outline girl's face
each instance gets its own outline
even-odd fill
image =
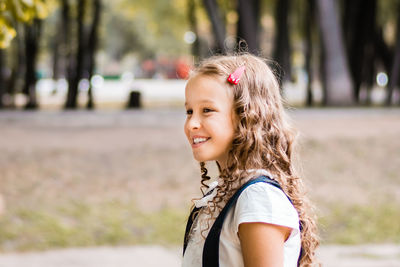
[[[216,77],[204,75],[196,75],[188,81],[185,91],[187,117],[184,128],[188,140],[191,145],[194,157],[197,161],[202,162],[216,160],[223,169],[225,167],[229,149],[230,149],[234,135],[233,95],[229,87]]]

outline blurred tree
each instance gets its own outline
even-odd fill
[[[86,0],[78,0],[77,3],[77,15],[76,19],[77,27],[77,40],[78,44],[77,49],[75,53],[75,58],[74,60],[71,58],[69,70],[68,83],[68,91],[65,106],[66,109],[73,109],[77,108],[77,104],[78,88],[80,82],[84,75],[84,65],[85,43],[84,22],[84,18],[86,6]],[[63,2],[68,5],[65,1]]]
[[[33,0],[29,1],[19,0],[0,0],[0,48],[5,48],[9,46],[12,39],[16,36],[17,32],[14,24],[13,26],[13,21],[17,21],[25,23],[28,23],[35,19],[43,19],[47,17],[49,13],[49,6],[52,5],[43,0]]]
[[[24,23],[25,60],[25,84],[22,91],[27,97],[27,103],[25,108],[31,109],[37,107],[36,98],[36,92],[35,88],[36,82],[36,64],[38,49],[38,42],[40,37],[41,21],[49,14],[49,4],[42,0],[25,1],[21,0],[2,0],[0,3],[0,48],[3,49],[7,48],[11,43],[12,39],[17,35],[18,23]],[[4,78],[4,60],[0,62],[0,73],[1,77],[0,90],[0,107],[3,107],[3,96],[6,91],[10,92],[10,89],[5,89],[5,84],[14,86],[14,82],[17,75],[14,71],[10,77],[11,82],[7,82]],[[15,59],[18,64],[22,64],[18,57]],[[4,57],[5,52],[1,51]],[[16,67],[15,69],[20,69],[20,67]],[[21,51],[19,48],[17,51]]]
[[[131,21],[124,16],[119,15],[113,12],[111,13],[105,13],[104,16],[105,23],[104,24],[103,32],[107,32],[107,38],[104,38],[100,44],[102,45],[105,52],[112,60],[120,61],[127,55],[130,53],[137,53],[139,58],[143,58],[154,57],[155,44],[148,40],[153,37],[145,37],[143,32],[138,29],[146,27],[146,23],[138,19],[140,21]]]
[[[41,36],[41,30],[42,24],[39,19],[35,19],[30,23],[25,25],[25,84],[23,89],[23,93],[27,96],[28,100],[25,106],[26,109],[36,109],[38,106],[36,98],[36,83],[37,79],[36,72],[36,65],[38,53],[40,36]]]
[[[123,55],[130,53],[135,54],[139,60],[143,60],[167,55],[168,57],[177,56],[189,53],[190,46],[183,41],[184,35],[190,26],[187,17],[187,0],[170,0],[172,1],[158,0],[149,1],[145,0],[116,0],[111,2],[107,2],[107,15],[104,19],[108,36],[104,41],[105,49],[117,59],[121,59]]]
[[[225,40],[226,36],[226,32],[224,20],[219,7],[216,1],[217,0],[203,0],[203,3],[208,15],[212,25],[213,31],[212,30],[214,37],[216,46],[216,50],[215,52],[224,54],[225,52],[226,54]]]
[[[78,44],[75,51],[70,43],[66,46],[69,47],[68,76],[68,90],[65,105],[65,109],[73,109],[77,108],[77,100],[80,82],[85,78],[89,81],[88,89],[88,100],[86,107],[90,109],[94,108],[94,105],[92,91],[92,87],[90,84],[91,77],[93,76],[95,67],[95,52],[98,46],[98,32],[101,10],[101,0],[92,0],[89,2],[85,0],[80,0],[76,2],[76,16],[75,25],[77,26],[76,39]],[[70,7],[68,1],[63,0],[63,21],[66,23],[62,26],[66,27],[66,37],[63,41],[70,42],[70,31],[73,29],[70,28]],[[92,18],[89,24],[85,23],[88,17]]]
[[[53,64],[52,68],[53,72],[53,79],[57,81],[59,78],[68,76],[69,59],[71,51],[71,29],[70,6],[68,0],[60,0],[60,6],[57,11],[56,28],[52,33],[55,37],[51,39],[51,44],[50,46],[52,50]]]
[[[5,9],[4,4],[0,6],[0,28],[1,26],[0,35],[0,48],[2,49],[7,48],[10,44],[12,40],[16,35],[16,30],[12,26],[10,20],[5,13]]]
[[[188,18],[190,26],[191,31],[195,34],[195,39],[192,45],[192,53],[195,57],[195,61],[197,61],[200,57],[200,43],[198,30],[198,26],[196,12],[196,1],[194,0],[188,0],[187,5]]]
[[[347,60],[346,53],[344,47],[341,28],[339,24],[336,2],[329,0],[316,0],[316,4],[318,12],[318,20],[320,27],[322,46],[324,55],[323,66],[324,73],[323,76],[325,88],[325,105],[350,105],[354,103],[352,91],[352,83]]]
[[[376,29],[374,37],[374,42],[375,50],[377,54],[377,58],[379,62],[383,67],[384,71],[390,76],[393,61],[394,51],[393,47],[395,42],[394,34],[387,34],[390,30],[395,24],[397,20],[399,15],[396,6],[400,4],[400,0],[388,0],[384,1],[378,1],[377,4],[378,8],[377,21]]]
[[[393,92],[400,82],[398,66],[399,55],[398,18],[399,10],[394,6],[399,5],[400,0],[364,0],[344,1],[312,0],[251,1],[235,0],[153,0],[119,0],[104,2],[104,15],[100,0],[59,0],[59,13],[49,23],[59,20],[55,36],[41,34],[41,22],[37,19],[47,14],[55,0],[0,0],[0,46],[9,48],[0,52],[0,97],[10,104],[9,95],[16,91],[25,93],[28,97],[27,108],[37,107],[35,96],[36,63],[38,56],[40,37],[51,39],[51,51],[54,59],[53,78],[66,77],[70,86],[65,104],[65,108],[75,108],[77,104],[78,86],[84,77],[89,80],[95,70],[95,51],[98,46],[119,66],[126,55],[133,55],[133,61],[151,58],[176,57],[189,52],[189,45],[183,41],[184,33],[192,29],[196,37],[192,47],[193,54],[199,57],[217,52],[224,53],[233,50],[233,35],[246,41],[249,52],[258,53],[260,45],[265,49],[271,25],[275,25],[275,33],[273,57],[281,66],[285,74],[284,79],[297,78],[292,74],[291,57],[295,67],[302,63],[308,75],[307,103],[311,104],[313,99],[311,83],[319,74],[325,89],[324,100],[329,105],[349,105],[355,101],[368,103],[376,71],[385,71],[390,78],[387,90],[387,104],[392,103]],[[89,87],[87,108],[93,107],[92,87]],[[319,57],[321,71],[312,67]],[[99,32],[108,36],[99,43]],[[302,22],[300,26],[293,23],[297,17]],[[275,14],[275,23],[271,23],[270,14]],[[341,4],[340,14],[335,8],[335,4]],[[202,44],[214,39],[215,45]],[[368,92],[366,98],[360,99],[364,92]],[[110,70],[118,73],[119,67]],[[316,26],[320,26],[320,32],[315,31]],[[260,35],[265,43],[260,43]],[[304,38],[301,44],[300,35]],[[321,56],[316,56],[320,50]]]
[[[315,23],[315,0],[308,0],[304,2],[306,6],[304,19],[305,21],[304,25],[305,45],[305,49],[304,53],[305,59],[305,69],[307,73],[307,87],[306,106],[311,107],[313,104],[313,92],[312,83],[314,78],[313,71],[314,71],[312,66],[313,58],[313,33],[315,29],[314,25]]]
[[[239,50],[241,49],[243,44],[240,43],[241,40],[245,40],[246,44],[249,53],[259,54],[259,38],[260,32],[259,28],[260,20],[260,0],[238,0],[237,9],[238,16],[237,29],[237,36],[239,39]]]
[[[275,21],[275,42],[273,56],[274,60],[279,63],[280,67],[276,69],[282,82],[290,80],[292,76],[291,71],[291,52],[289,36],[290,36],[290,31],[288,22],[291,4],[291,0],[279,0],[276,2]]]
[[[384,103],[388,106],[392,104],[392,99],[394,88],[399,85],[400,79],[399,74],[400,76],[400,15],[398,15],[397,18],[396,32],[396,36],[394,56],[390,72],[389,82],[387,90],[387,94],[386,103]],[[396,11],[397,9],[397,14],[400,14],[400,0],[397,4]],[[399,106],[400,104],[400,99],[398,102]]]
[[[4,50],[4,53],[8,55],[11,60],[9,60],[11,65],[9,68],[10,75],[5,80],[5,92],[7,95],[6,99],[3,98],[1,102],[3,102],[4,106],[8,108],[15,108],[15,95],[17,92],[22,91],[23,77],[24,72],[25,68],[24,51],[25,51],[24,47],[23,38],[22,34],[18,34],[13,41],[13,45],[10,47]],[[16,26],[17,32],[22,32],[20,23],[16,23],[15,28]]]
[[[95,52],[98,46],[98,35],[100,18],[102,6],[101,0],[93,0],[93,18],[90,29],[88,44],[88,76],[90,81],[94,73],[95,65]],[[91,81],[90,83],[88,93],[88,101],[86,107],[89,109],[93,109],[94,105],[92,88],[93,86]]]
[[[344,38],[347,50],[348,59],[353,82],[353,95],[354,99],[358,104],[360,95],[360,88],[363,83],[367,89],[366,103],[370,103],[370,92],[374,81],[375,71],[375,62],[376,58],[374,36],[375,38],[376,26],[376,16],[377,4],[376,0],[366,0],[364,1],[358,0],[352,1],[344,1],[344,15],[343,22]]]
[[[260,20],[261,12],[261,2],[258,0],[253,0],[247,1],[243,0],[233,1],[229,1],[203,0],[203,5],[205,9],[212,26],[212,32],[216,45],[216,47],[212,53],[224,53],[231,52],[230,49],[235,49],[238,51],[246,51],[257,54],[259,53]],[[229,33],[236,35],[236,45],[229,43],[227,37],[227,21],[229,18],[230,22],[235,21],[236,31]],[[227,14],[229,15],[227,19]]]
[[[1,48],[0,51],[0,108],[3,108],[3,103],[2,99],[5,93],[6,88],[5,83],[5,79],[4,71],[5,73],[4,60],[5,62],[4,57],[5,57],[4,54],[5,54],[3,50]]]

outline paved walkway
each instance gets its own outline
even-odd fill
[[[180,266],[181,261],[179,248],[166,248],[158,246],[137,246],[133,247],[107,247],[54,250],[45,252],[0,254],[0,267],[129,267],[173,267]],[[387,244],[389,245],[337,246],[322,246],[319,252],[319,256],[323,266],[332,267],[400,267],[400,245]]]
[[[0,267],[143,267],[169,267],[180,266],[180,257],[178,251],[157,246],[137,246],[133,247],[110,247],[88,248],[67,249],[42,252],[14,254],[0,254]]]
[[[349,246],[340,246],[336,245],[326,246],[322,246],[319,251],[319,257],[324,266],[329,267],[400,267],[400,244],[397,245],[393,244],[387,244],[385,245],[371,245]]]

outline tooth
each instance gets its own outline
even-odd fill
[[[195,143],[193,144],[197,144],[198,143],[207,141],[207,138],[194,138],[193,142]]]

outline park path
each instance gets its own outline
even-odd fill
[[[0,254],[0,267],[173,267],[180,266],[181,258],[179,248],[167,248],[159,246],[135,246],[131,247],[106,247],[84,248],[74,248],[41,252],[15,253]],[[400,245],[388,244],[384,245],[370,245],[348,246],[331,245],[329,246],[321,246],[318,253],[323,266],[330,267],[400,267]]]

